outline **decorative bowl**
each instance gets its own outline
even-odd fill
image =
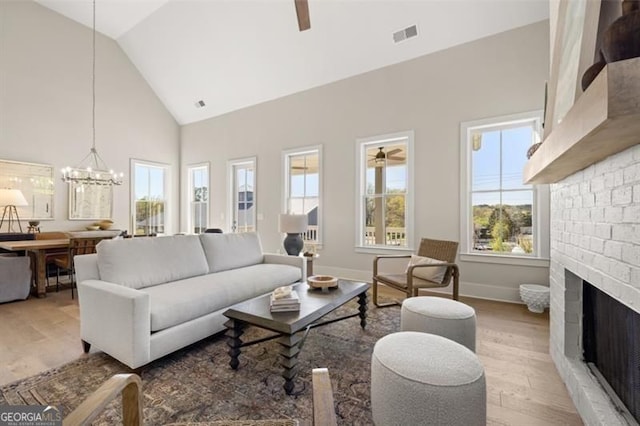
[[[105,230],[109,229],[113,225],[113,221],[109,220],[104,220],[97,223],[96,224],[101,230]]]
[[[100,229],[100,226],[96,225],[88,225],[90,226],[86,226],[86,230],[91,231],[96,231]]]
[[[338,279],[335,277],[327,275],[313,275],[315,276],[308,277],[307,280],[309,286],[314,289],[319,288],[325,291],[329,288],[333,288],[338,287]]]
[[[544,309],[549,307],[550,299],[550,288],[545,286],[533,284],[522,284],[520,287],[520,294],[522,301],[527,304],[529,311],[537,313],[543,313]]]

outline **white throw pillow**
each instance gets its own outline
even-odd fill
[[[441,283],[448,267],[443,266],[441,267],[429,267],[415,268],[413,271],[413,276],[419,278],[435,282]],[[447,262],[427,257],[412,255],[409,263],[405,272],[408,272],[409,267],[414,265],[429,264],[442,264]]]

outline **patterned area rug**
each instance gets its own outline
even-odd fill
[[[311,370],[317,367],[328,367],[331,376],[339,424],[371,424],[370,401],[370,359],[375,342],[385,335],[399,330],[400,314],[398,306],[380,310],[370,306],[366,330],[361,329],[357,317],[312,329],[299,356],[299,368],[294,395],[288,396],[284,391],[278,352],[279,346],[274,340],[243,348],[238,371],[229,368],[226,341],[223,335],[217,335],[169,355],[146,366],[142,373],[144,414],[145,424],[158,425],[176,422],[194,422],[243,419],[299,419],[304,424],[312,421],[312,403]],[[95,353],[41,374],[0,388],[0,405],[33,404],[61,405],[65,416],[113,374],[128,372],[128,368],[103,353]],[[121,422],[119,400],[110,404],[94,425],[111,425]],[[251,327],[243,335],[244,341],[265,336],[269,332]],[[357,304],[353,301],[335,312],[329,317],[356,312]]]

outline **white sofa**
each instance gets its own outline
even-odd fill
[[[277,287],[306,279],[306,263],[302,257],[263,254],[258,234],[253,233],[235,234],[210,234],[112,240],[104,240],[98,244],[96,254],[76,256],[75,261],[79,296],[81,336],[87,352],[92,345],[134,369],[225,329],[223,313],[229,306],[271,291]]]

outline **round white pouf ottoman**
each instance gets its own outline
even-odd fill
[[[529,311],[537,313],[543,313],[545,308],[548,308],[550,303],[550,288],[546,286],[531,284],[522,284],[520,287],[520,294],[522,301],[526,303]]]
[[[460,302],[444,298],[423,296],[421,297],[412,297],[404,300],[401,309],[401,331],[416,331],[434,334],[448,338],[461,344],[475,352],[476,334],[476,317],[474,308]]]
[[[466,426],[486,424],[486,387],[484,371],[476,355],[466,347],[444,337],[420,332],[398,332],[383,337],[376,343],[373,351],[371,367],[371,405],[373,421],[377,426],[398,425],[462,425]]]

